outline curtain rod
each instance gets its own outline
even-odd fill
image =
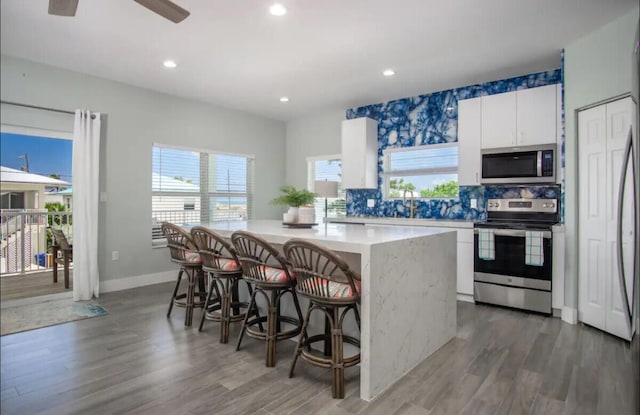
[[[26,104],[15,102],[1,100],[0,103],[5,104],[24,107],[29,108],[42,110],[61,113],[73,115],[75,115],[75,112],[73,111],[59,109],[47,107],[38,106],[34,105]],[[95,119],[95,114],[91,114],[91,119]]]

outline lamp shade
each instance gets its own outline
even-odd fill
[[[314,182],[314,191],[317,195],[317,197],[329,198],[333,198],[338,197],[338,182],[332,181],[321,180]]]

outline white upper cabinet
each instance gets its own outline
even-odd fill
[[[516,107],[516,92],[505,93],[486,96],[481,97],[482,107],[481,123],[482,139],[482,148],[490,148],[511,147],[516,146]]]
[[[458,138],[459,150],[458,179],[459,185],[474,186],[480,184],[480,171],[481,165],[480,148],[481,144],[482,106],[482,102],[481,98],[475,98],[471,99],[463,100],[458,101]]]
[[[556,143],[556,116],[557,112],[556,103],[556,84],[542,87],[528,89],[517,91],[517,119],[516,123],[518,132],[517,143],[523,146]]]
[[[342,186],[346,189],[362,189],[366,188],[373,189],[378,189],[378,176],[377,172],[378,162],[378,125],[377,121],[369,118],[358,118],[342,121]]]
[[[556,143],[557,135],[557,119],[558,115],[557,92],[558,85],[554,84],[542,87],[532,88],[507,93],[491,95],[482,97],[482,148],[494,148],[524,146]]]

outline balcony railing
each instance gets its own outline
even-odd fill
[[[53,242],[51,234],[46,228],[51,227],[61,228],[71,243],[73,237],[72,228],[72,212],[49,212],[45,210],[20,210],[2,209],[0,213],[0,275],[17,274],[24,274],[30,272],[47,270],[52,268],[53,260],[50,249]]]

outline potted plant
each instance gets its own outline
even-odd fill
[[[283,194],[275,198],[271,202],[272,204],[289,206],[289,210],[283,217],[283,221],[286,223],[293,223],[298,222],[299,213],[298,211],[300,207],[304,207],[306,205],[310,205],[312,210],[316,194],[306,189],[296,189],[294,186],[287,185],[280,187],[280,190]],[[314,222],[316,218],[314,218],[309,222]],[[304,222],[307,223],[306,219]]]

